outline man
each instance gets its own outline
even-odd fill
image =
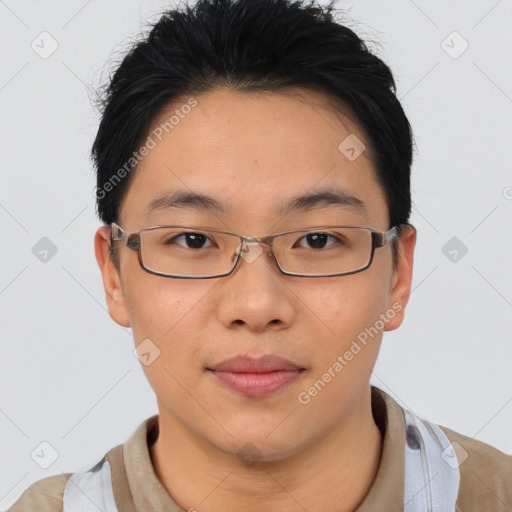
[[[159,413],[143,422],[125,444],[113,448],[89,471],[49,477],[31,485],[10,511],[181,511],[219,512],[228,510],[261,511],[503,511],[512,509],[512,458],[488,445],[419,418],[369,383],[384,333],[401,325],[411,286],[416,230],[409,224],[412,139],[409,123],[394,93],[393,74],[351,30],[334,22],[330,9],[279,0],[200,0],[193,8],[166,12],[143,41],[136,44],[115,72],[106,95],[103,116],[93,148],[98,180],[98,213],[104,224],[95,235],[95,249],[110,315],[119,325],[131,327],[143,369],[157,397]]]

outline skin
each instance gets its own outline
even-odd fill
[[[416,231],[407,227],[400,239],[400,260],[393,268],[391,244],[375,250],[373,264],[365,271],[346,276],[309,279],[282,275],[266,250],[250,264],[242,259],[232,275],[220,278],[192,280],[167,278],[148,274],[139,265],[136,252],[119,243],[120,273],[109,259],[110,227],[99,227],[95,236],[95,252],[102,275],[109,313],[118,324],[132,328],[136,345],[148,337],[161,353],[144,371],[158,399],[160,435],[150,450],[155,472],[173,499],[184,509],[215,512],[240,509],[248,512],[266,510],[322,512],[351,512],[364,500],[378,471],[383,439],[371,413],[370,377],[381,345],[381,331],[305,406],[296,397],[313,385],[362,332],[397,303],[403,308],[383,328],[393,330],[401,325],[410,292]],[[297,89],[284,93],[243,93],[221,88],[195,97],[199,104],[149,152],[137,168],[120,208],[120,226],[130,233],[157,224],[180,224],[192,215],[197,224],[257,237],[292,229],[329,224],[362,226],[381,231],[388,229],[388,209],[367,151],[351,162],[337,148],[351,132],[365,143],[366,135],[347,118],[332,111],[325,95]],[[246,397],[222,385],[205,369],[238,354],[277,354],[306,369],[298,380],[266,398]],[[291,197],[333,184],[348,190],[364,202],[367,213],[327,206],[304,213],[280,216],[276,210]],[[211,195],[234,209],[230,215],[185,209],[162,211],[144,218],[143,209],[161,192],[179,187]],[[251,465],[239,453],[247,453],[247,442],[257,447],[259,459]],[[176,102],[155,123],[165,119],[182,103]]]

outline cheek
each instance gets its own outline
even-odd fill
[[[374,323],[385,310],[388,298],[388,291],[381,281],[372,278],[370,274],[359,273],[332,279],[333,281],[314,286],[308,289],[304,288],[297,293],[300,297],[303,304],[303,309],[306,315],[310,314],[311,322],[315,323],[327,338],[337,338],[341,343],[346,341]]]
[[[153,349],[159,353],[159,363],[172,370],[187,365],[200,364],[201,360],[200,356],[201,342],[198,334],[200,327],[204,322],[207,315],[202,305],[212,284],[206,282],[201,286],[196,282],[182,280],[166,279],[159,276],[152,276],[148,274],[148,278],[144,277],[140,282],[133,278],[126,286],[127,305],[129,309],[134,340],[137,346],[145,340],[149,340],[157,348]],[[147,367],[148,372],[153,371]]]
[[[196,281],[193,287],[189,282],[166,279],[156,276],[150,276],[142,283],[131,282],[129,299],[133,336],[143,370],[149,383],[159,398],[166,403],[166,408],[171,408],[169,401],[175,400],[179,404],[185,403],[188,398],[183,389],[191,389],[201,370],[204,358],[199,326],[204,322],[205,313],[200,307],[201,299],[208,295],[208,288],[198,286]]]
[[[305,328],[309,330],[315,341],[314,360],[310,377],[301,389],[301,394],[297,398],[300,404],[310,404],[314,409],[308,409],[314,417],[313,410],[321,414],[334,403],[356,404],[358,396],[366,389],[378,355],[382,333],[380,315],[385,312],[387,304],[387,295],[381,281],[362,274],[341,277],[336,284],[326,283],[310,290],[309,301],[311,315],[303,320]],[[302,299],[306,304],[309,300],[304,292]]]
[[[124,295],[131,318],[134,335],[136,342],[141,338],[153,336],[157,339],[165,338],[179,323],[197,304],[202,296],[199,287],[194,287],[182,280],[160,277],[136,269],[133,273],[129,275],[124,287]]]
[[[305,314],[309,317],[304,319],[304,328],[311,332],[311,337],[315,339],[314,361],[310,384],[314,385],[317,379],[331,379],[324,373],[330,371],[334,383],[328,386],[331,390],[324,394],[324,400],[329,400],[331,395],[335,400],[346,386],[353,388],[358,381],[362,387],[369,379],[378,354],[383,331],[379,315],[385,312],[387,305],[387,296],[385,288],[379,280],[373,279],[371,274],[360,273],[342,277],[335,283],[325,283],[310,290],[309,298],[303,293],[303,301],[310,308],[304,307]]]

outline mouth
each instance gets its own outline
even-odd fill
[[[268,396],[289,385],[300,377],[307,370],[290,361],[275,355],[269,355],[257,358],[252,358],[248,356],[237,356],[207,369],[218,382],[234,391],[247,396],[256,397],[263,397]]]

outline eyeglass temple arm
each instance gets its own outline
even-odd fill
[[[111,239],[114,241],[120,241],[128,247],[135,249],[138,247],[140,239],[139,234],[136,233],[131,235],[123,231],[122,228],[115,223],[111,223]]]
[[[416,228],[410,223],[404,223],[393,227],[383,233],[374,233],[376,237],[376,246],[381,247],[396,238],[397,239],[399,238],[403,227],[410,227],[415,230]]]
[[[111,223],[111,239],[115,241],[125,241],[123,237],[124,233],[120,227],[116,224],[115,223]]]
[[[385,245],[394,239],[399,237],[400,233],[400,229],[397,225],[385,232],[381,233],[374,233],[375,239],[375,247],[381,247]]]

